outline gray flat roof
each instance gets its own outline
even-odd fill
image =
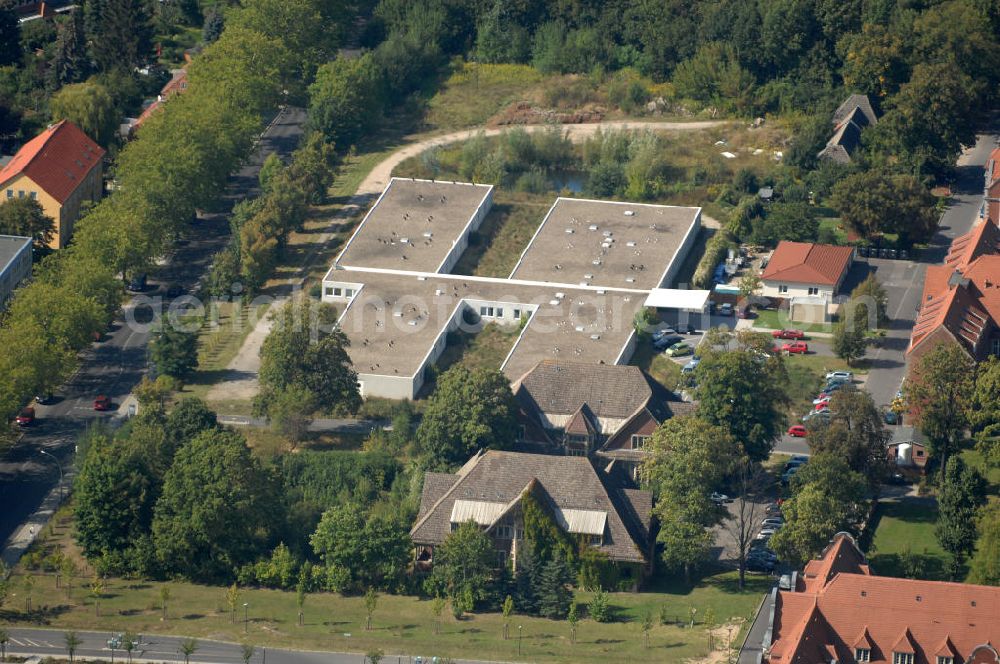
[[[492,190],[492,186],[486,185],[393,178],[373,207],[365,217],[335,262],[339,265],[430,272],[437,271]]]
[[[558,198],[509,277],[517,279],[622,288],[652,289],[660,286],[664,275],[688,233],[698,221],[700,208],[682,207],[580,199]]]
[[[0,235],[0,273],[6,270],[9,264],[25,245],[30,245],[33,238],[27,237],[4,235]]]
[[[633,331],[634,314],[644,305],[645,293],[614,290],[583,289],[551,284],[518,282],[444,274],[410,275],[342,269],[329,271],[325,279],[365,284],[342,314],[339,324],[352,343],[348,350],[356,372],[413,377],[420,368],[437,338],[443,334],[461,302],[466,301],[478,312],[478,301],[496,303],[525,313],[534,312],[502,369],[511,381],[519,378],[542,359],[561,359],[614,364]]]

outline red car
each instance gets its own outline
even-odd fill
[[[35,420],[35,410],[31,407],[26,407],[19,412],[15,419],[16,424],[23,427],[31,425]]]
[[[772,337],[778,339],[784,339],[797,340],[804,339],[805,335],[803,331],[794,329],[784,329],[780,330],[772,330]]]
[[[817,411],[829,410],[830,405],[829,400],[824,400],[817,404],[815,404],[814,410]]]
[[[782,349],[783,352],[798,354],[804,354],[808,352],[808,347],[807,343],[799,341],[788,343],[783,344]]]
[[[804,426],[800,425],[792,425],[787,431],[787,435],[795,437],[807,437],[807,430]]]
[[[103,395],[99,395],[94,401],[93,407],[95,411],[107,411],[112,409],[112,403],[109,397]]]

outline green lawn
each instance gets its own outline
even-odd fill
[[[641,338],[629,363],[640,368],[648,373],[661,384],[672,390],[677,388],[682,378],[681,365],[675,362],[661,352],[654,349],[649,341]],[[690,360],[690,356],[684,358],[685,362]]]
[[[529,99],[533,90],[543,80],[543,75],[535,68],[527,65],[507,64],[486,64],[457,62],[451,74],[428,102],[428,107],[424,122],[428,129],[457,129],[481,125],[512,102]]]
[[[753,321],[754,326],[766,329],[800,329],[808,335],[811,332],[816,332],[829,334],[832,333],[832,325],[828,323],[824,323],[808,324],[796,321],[789,320],[787,311],[770,310],[756,310],[756,317]]]
[[[456,274],[504,278],[508,277],[523,251],[530,241],[552,203],[550,198],[501,191],[495,194],[496,201],[454,270]]]
[[[873,543],[868,553],[869,561],[877,575],[902,577],[907,576],[935,580],[946,580],[947,576],[945,571],[948,558],[938,543],[934,533],[934,528],[938,512],[936,505],[932,501],[923,499],[905,499],[899,502],[883,502],[879,504],[876,529]]]
[[[790,355],[785,358],[785,364],[788,376],[786,392],[790,398],[789,411],[795,422],[812,408],[812,401],[823,385],[826,373],[837,370],[850,370],[856,375],[868,373],[864,365],[850,367],[842,360],[836,357],[815,355]]]
[[[168,584],[109,578],[99,598],[91,592],[92,570],[86,568],[70,541],[71,531],[67,509],[62,511],[43,535],[42,547],[62,546],[81,568],[69,587],[57,588],[53,574],[34,570],[33,614],[24,614],[24,568],[19,566],[12,577],[10,600],[0,612],[0,625],[41,625],[59,630],[88,629],[112,632],[128,630],[143,634],[164,633],[249,643],[259,646],[359,652],[381,647],[388,655],[448,656],[507,661],[562,662],[590,662],[654,660],[678,662],[707,655],[706,616],[716,625],[733,624],[733,643],[771,584],[767,577],[749,576],[747,590],[738,592],[735,572],[709,576],[688,587],[673,575],[657,575],[651,592],[611,594],[613,623],[597,623],[585,618],[590,594],[582,591],[575,596],[582,616],[575,645],[571,645],[568,622],[513,615],[510,632],[515,636],[520,625],[523,639],[519,658],[516,640],[502,641],[502,615],[495,613],[472,614],[458,621],[446,613],[436,627],[429,601],[409,596],[380,595],[373,619],[373,631],[365,631],[364,598],[325,593],[309,593],[304,604],[304,626],[297,626],[296,592],[243,588],[237,604],[248,603],[248,624],[242,624],[242,610],[233,624],[225,603],[226,588],[173,581]],[[655,618],[648,651],[644,646],[639,621],[647,612]],[[167,620],[161,620],[161,589],[168,585]],[[694,629],[681,625],[689,620],[693,608],[698,621]],[[717,641],[725,641],[726,628]]]

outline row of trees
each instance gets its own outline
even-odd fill
[[[229,175],[243,160],[261,127],[261,118],[283,98],[283,90],[297,91],[304,72],[293,48],[305,43],[322,44],[328,39],[319,10],[335,3],[306,0],[275,5],[267,0],[256,0],[230,12],[227,28],[189,67],[189,91],[174,99],[144,125],[138,138],[122,149],[114,168],[116,191],[79,220],[73,246],[43,260],[33,282],[17,291],[0,333],[0,416],[8,420],[31,395],[53,389],[74,365],[76,351],[88,344],[94,331],[105,328],[123,297],[120,277],[146,269],[190,223],[196,209],[210,206]]]

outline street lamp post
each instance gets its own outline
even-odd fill
[[[248,633],[248,603],[243,603],[243,604],[245,616],[244,618],[245,628],[245,633]]]
[[[522,629],[522,625],[518,625],[518,655],[520,658],[521,654],[521,645]]]
[[[60,500],[61,502],[64,496],[63,477],[63,472],[61,467],[61,463],[56,456],[44,450],[38,450],[42,454],[50,457],[56,462],[59,472],[59,476]]]

